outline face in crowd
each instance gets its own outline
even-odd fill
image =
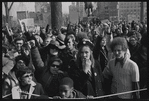
[[[51,64],[50,68],[50,72],[53,74],[57,74],[59,70],[60,66],[60,62],[56,61],[55,61]]]
[[[124,58],[126,52],[123,50],[121,45],[117,45],[114,47],[114,51],[113,52],[116,58],[119,59]]]
[[[73,90],[73,87],[71,87],[68,85],[61,85],[60,88],[60,94],[61,98],[70,98],[71,95]]]
[[[74,43],[72,38],[69,38],[66,46],[69,50],[73,49],[74,45]]]
[[[17,40],[15,44],[15,46],[17,50],[21,50],[21,48],[23,44],[23,40]]]
[[[106,46],[106,38],[105,37],[101,40],[101,44],[100,42],[101,47]]]
[[[137,43],[137,39],[134,37],[130,37],[129,41],[132,46],[135,46]]]
[[[90,50],[89,46],[83,46],[81,52],[81,61],[90,59],[91,53],[91,48]]]
[[[49,45],[51,40],[53,40],[49,37],[45,39],[44,44],[46,46],[48,46]]]
[[[31,84],[32,79],[33,77],[33,73],[25,73],[21,78],[21,82],[23,85],[27,85]]]

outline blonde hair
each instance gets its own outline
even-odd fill
[[[93,53],[89,46],[88,45],[84,45],[80,47],[78,51],[77,58],[77,64],[79,69],[82,69],[82,65],[81,61],[82,63],[81,58],[81,51],[83,48],[84,47],[88,47],[90,50],[91,55],[90,53],[90,59],[92,63],[91,67],[92,66],[93,69],[94,67],[95,61],[93,57],[93,54],[91,53]]]

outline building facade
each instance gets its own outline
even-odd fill
[[[96,16],[98,17],[102,20],[104,19],[108,19],[115,22],[122,21],[132,22],[133,19],[134,21],[139,22],[140,20],[141,4],[141,2],[99,2],[97,3]],[[144,16],[145,18],[143,19],[147,19],[147,2],[144,2],[144,7],[143,5],[144,9],[143,7],[144,11]]]
[[[119,20],[121,21],[122,20],[126,20],[128,22],[132,22],[133,19],[135,21],[138,22],[140,21],[140,11],[141,7],[140,6],[140,2],[120,2],[118,3],[119,7]]]
[[[74,24],[79,22],[79,21],[83,19],[83,17],[86,17],[87,16],[85,10],[84,6],[84,2],[72,2],[72,5],[69,6],[69,20],[71,23],[75,23]]]

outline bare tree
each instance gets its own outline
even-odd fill
[[[11,3],[9,7],[8,8],[8,3],[10,3],[10,2],[3,2],[4,4],[6,15],[6,22],[9,23],[9,14],[13,4],[15,3],[13,2],[11,2]]]

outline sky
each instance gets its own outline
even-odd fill
[[[69,11],[69,7],[71,4],[71,2],[62,2],[62,11],[63,13],[67,13],[68,15]],[[25,8],[30,11],[35,11],[34,4],[35,6],[34,2],[31,2],[27,3],[29,2],[25,2],[23,3],[27,5],[28,6],[24,8],[25,10]],[[16,6],[13,6],[14,9],[19,9],[17,7],[19,6],[14,5]],[[4,4],[2,9],[4,14],[5,11],[4,6]],[[21,10],[20,7],[19,10]],[[18,2],[17,5],[19,4]],[[16,3],[15,2],[15,4],[16,4]],[[23,9],[23,8],[22,7],[22,9]]]
[[[62,2],[62,11],[63,13],[67,13],[68,15],[69,11],[69,7],[71,4],[71,2]]]

